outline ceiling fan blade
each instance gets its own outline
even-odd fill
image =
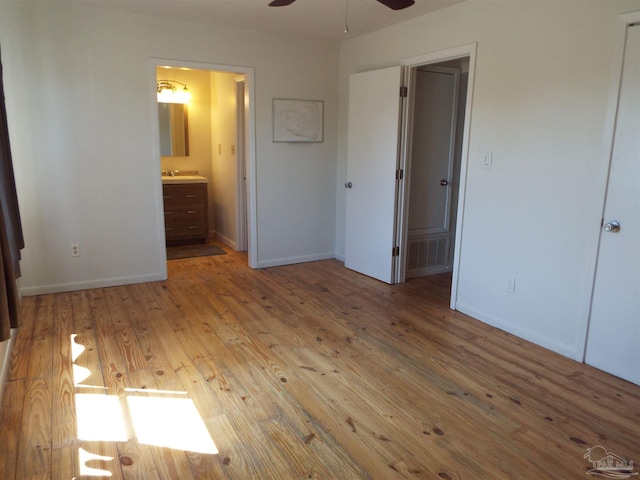
[[[390,8],[394,10],[400,10],[411,6],[416,2],[413,0],[377,0],[381,3]]]
[[[269,3],[269,6],[275,7],[286,6],[291,4],[296,0],[274,0]]]

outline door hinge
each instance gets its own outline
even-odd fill
[[[392,248],[392,257],[395,257],[399,256],[400,250],[399,246],[397,246]]]
[[[398,180],[402,180],[403,178],[403,170],[401,169],[397,169],[396,172],[396,179]]]
[[[400,89],[400,97],[404,98],[408,96],[408,90],[407,86],[401,86]]]

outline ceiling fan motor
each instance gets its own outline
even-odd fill
[[[400,10],[411,6],[416,2],[413,0],[376,0],[391,9],[396,10]],[[272,0],[268,5],[274,7],[286,6],[290,5],[296,1],[294,0]]]

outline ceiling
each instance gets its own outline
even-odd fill
[[[268,7],[269,0],[71,0],[71,3],[76,3],[123,12],[169,18],[200,23],[289,35],[320,38],[337,41],[361,35],[459,3],[464,0],[415,0],[415,5],[402,10],[394,11],[374,0],[298,0],[290,6],[282,7]],[[348,2],[348,20],[349,32],[345,34],[345,22]]]

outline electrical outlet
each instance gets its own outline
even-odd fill
[[[71,256],[74,257],[79,257],[80,255],[80,247],[79,243],[72,243],[71,246]]]
[[[515,292],[516,278],[514,277],[509,277],[508,279],[507,277],[506,288],[506,292],[514,294]]]

